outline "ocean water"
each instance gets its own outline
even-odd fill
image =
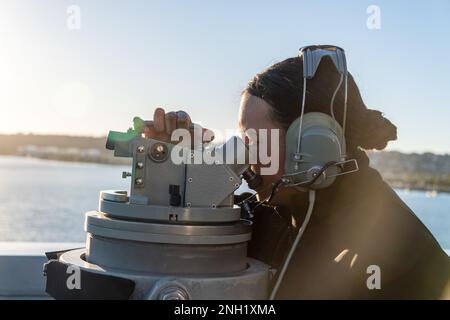
[[[26,158],[0,156],[0,241],[73,242],[84,242],[86,236],[83,230],[84,212],[97,209],[99,191],[111,189],[122,190],[129,190],[129,180],[121,179],[121,173],[130,168],[120,166],[64,162]],[[439,194],[435,197],[429,197],[423,192],[414,191],[408,192],[397,190],[399,195],[431,231],[444,249],[450,249],[450,194]]]
[[[127,190],[129,181],[121,179],[121,173],[129,168],[119,166],[81,163],[75,163],[15,157],[0,157],[0,241],[78,242],[84,242],[85,236],[83,229],[85,211],[95,210],[98,206],[98,198],[100,190],[116,189]]]

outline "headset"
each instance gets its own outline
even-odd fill
[[[303,58],[303,86],[300,117],[293,121],[286,133],[286,144],[285,173],[279,182],[274,184],[269,202],[279,186],[293,187],[303,191],[307,190],[309,203],[305,218],[300,227],[281,269],[278,274],[275,284],[270,295],[271,300],[275,298],[291,259],[308,224],[312,214],[314,206],[316,190],[326,188],[332,185],[336,178],[338,176],[358,171],[359,169],[356,159],[347,159],[345,133],[347,110],[348,73],[346,59],[344,50],[340,47],[328,45],[317,45],[299,48],[299,56]],[[339,82],[332,96],[330,103],[330,115],[319,112],[305,113],[307,81],[314,77],[321,61],[325,57],[331,58],[340,76]],[[334,115],[334,105],[335,97],[344,82],[344,100],[342,126],[338,123]],[[350,164],[350,169],[345,168]]]
[[[286,144],[285,173],[283,177],[283,185],[288,186],[312,189],[322,189],[330,186],[337,176],[354,172],[359,170],[356,159],[347,159],[346,151],[345,132],[347,112],[347,101],[348,75],[346,59],[344,50],[340,47],[327,45],[300,47],[299,54],[303,59],[303,86],[300,117],[291,124],[286,133]],[[330,115],[319,112],[305,113],[307,82],[314,77],[321,61],[325,57],[331,58],[340,76],[340,79],[330,101]],[[344,83],[344,100],[342,126],[338,123],[334,115],[334,104],[335,98],[340,89]]]

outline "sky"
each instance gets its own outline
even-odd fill
[[[406,152],[421,152],[450,153],[450,60],[447,56],[450,52],[450,2],[446,0],[424,1],[375,0],[333,1],[187,1],[40,0],[0,0],[0,133],[36,133],[104,136],[110,130],[127,130],[134,116],[151,119],[155,107],[162,106],[169,110],[186,110],[195,122],[216,130],[236,128],[240,93],[252,76],[274,63],[296,55],[300,47],[312,44],[336,44],[346,50],[349,71],[353,74],[367,105],[380,110],[398,127],[398,140],[389,144],[388,149]],[[368,28],[367,21],[374,13],[366,11],[371,4],[379,8],[379,29]],[[72,4],[80,8],[79,27],[73,25],[74,12],[66,12]]]

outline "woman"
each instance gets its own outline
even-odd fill
[[[362,99],[356,84],[350,75],[348,90],[348,106],[346,140],[348,157],[357,159],[360,168],[358,172],[338,177],[331,187],[317,191],[316,201],[310,222],[293,256],[276,297],[282,299],[324,298],[337,299],[395,298],[408,299],[424,298],[429,299],[450,298],[450,260],[433,236],[414,214],[382,179],[379,173],[370,167],[368,158],[363,150],[384,149],[389,141],[396,139],[396,127],[378,111],[367,109]],[[285,60],[270,67],[254,77],[243,92],[240,106],[239,125],[243,132],[248,129],[280,129],[279,146],[279,169],[276,174],[262,177],[262,184],[255,189],[260,199],[265,199],[270,186],[284,174],[284,134],[289,126],[299,115],[303,84],[302,73],[302,57],[296,57]],[[255,209],[253,235],[249,247],[249,255],[265,262],[279,270],[307,211],[307,193],[291,188],[281,188],[269,204],[260,205]],[[325,57],[321,63],[314,78],[308,82],[305,112],[322,112],[328,114],[330,101],[339,79],[339,75],[330,59]],[[189,127],[190,119],[185,112],[165,114],[163,109],[156,109],[154,117],[154,127],[148,128],[147,136],[168,140],[169,134],[176,128]],[[343,88],[336,95],[335,106],[335,119],[342,119]],[[251,168],[259,174],[261,167],[258,163]]]

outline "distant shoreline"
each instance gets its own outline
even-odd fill
[[[121,166],[131,166],[131,159],[127,158],[104,157],[97,159],[79,158],[61,157],[57,157],[43,156],[43,157],[27,155],[13,154],[1,154],[0,152],[0,157],[14,157],[26,159],[26,158],[47,161],[52,161],[69,163],[90,164],[104,165]]]
[[[26,155],[8,154],[0,154],[0,158],[12,158],[29,159],[45,161],[59,162],[63,163],[82,164],[102,165],[109,166],[127,166],[131,165],[131,159],[126,159],[123,161],[103,161],[105,162],[99,161],[83,160],[58,158],[40,157]]]
[[[123,166],[127,166],[131,165],[131,159],[125,158],[114,158],[111,152],[111,157],[107,157],[96,159],[86,159],[78,158],[76,159],[67,157],[53,156],[55,157],[48,156],[40,157],[27,155],[9,154],[0,154],[0,157],[11,157],[26,158],[42,160],[54,161],[70,163],[91,164],[106,165]],[[448,190],[444,188],[436,188],[419,186],[415,186],[405,182],[403,183],[397,180],[395,182],[385,178],[384,180],[393,188],[399,190],[411,191],[428,192],[433,192],[450,194],[450,189]]]
[[[105,148],[106,137],[92,137],[24,134],[10,135],[0,135],[0,155],[26,156],[43,159],[73,162],[119,165],[131,165],[131,159],[114,157],[113,152]],[[385,181],[394,188],[430,192],[443,192],[450,193],[450,154],[416,153],[404,153],[396,151],[383,151],[377,152],[367,151],[371,167],[379,171]]]

